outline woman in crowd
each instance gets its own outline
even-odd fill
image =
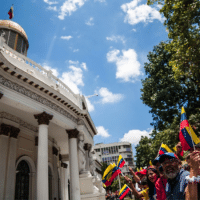
[[[129,183],[133,193],[136,197],[137,198],[142,198],[142,197],[146,200],[150,199],[151,200],[156,200],[156,193],[155,184],[158,178],[159,178],[159,174],[155,167],[153,166],[151,166],[147,168],[147,182],[148,188],[147,188],[144,190],[140,192],[137,191],[134,186],[130,178],[129,178],[125,176],[125,180]]]

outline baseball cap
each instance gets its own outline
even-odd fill
[[[155,158],[152,163],[154,165],[156,165],[159,161],[160,156],[159,156]]]
[[[147,174],[147,170],[145,169],[142,170],[138,172],[135,172],[136,175],[141,174],[142,175],[146,175]]]
[[[165,153],[161,155],[160,156],[159,161],[160,163],[164,162],[165,158],[170,158],[168,159],[173,158],[174,158],[178,159],[177,155],[174,153]]]

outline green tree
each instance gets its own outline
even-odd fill
[[[185,76],[195,83],[197,85],[197,89],[200,90],[200,58],[199,54],[200,48],[200,0],[147,0],[148,6],[157,2],[163,5],[160,11],[166,18],[164,25],[166,25],[169,32],[168,36],[171,41],[167,46],[166,44],[166,49],[170,52],[174,52],[171,58],[170,65],[175,73],[175,77],[178,78],[182,76]]]
[[[152,113],[153,120],[152,125],[154,125],[154,128],[158,130],[163,130],[169,127],[176,117],[180,117],[180,110],[182,106],[184,106],[188,116],[197,112],[196,110],[199,106],[199,100],[200,94],[197,87],[193,81],[192,81],[184,75],[178,78],[173,77],[175,73],[169,63],[172,58],[173,53],[164,49],[168,43],[162,42],[159,45],[155,46],[152,52],[149,52],[148,57],[149,62],[145,64],[144,68],[147,76],[142,82],[142,93],[141,98],[144,104],[148,105],[151,109],[150,108],[150,113]]]

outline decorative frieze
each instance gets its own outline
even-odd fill
[[[41,125],[42,124],[49,125],[50,119],[51,121],[53,117],[54,116],[46,113],[46,112],[42,112],[44,113],[36,114],[34,115],[35,119],[39,120],[38,121],[38,124]]]
[[[80,132],[76,129],[72,129],[70,130],[66,130],[67,133],[69,137],[69,139],[73,138],[77,138],[79,133]]]
[[[21,126],[22,126],[26,128],[35,132],[39,131],[38,130],[38,128],[34,126],[32,126],[32,125],[25,122],[18,117],[15,116],[5,112],[0,112],[0,118],[4,118],[17,123]]]
[[[38,102],[43,104],[48,107],[58,112],[68,118],[76,123],[77,123],[77,119],[65,110],[59,106],[58,106],[45,98],[23,87],[18,84],[6,79],[2,76],[0,74],[0,84],[4,85],[4,86],[28,97]]]

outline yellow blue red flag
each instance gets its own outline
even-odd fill
[[[165,153],[172,152],[173,152],[167,145],[162,143],[162,144],[159,150],[159,155],[161,155]]]
[[[124,166],[125,162],[121,155],[120,154],[118,160],[117,165],[120,169],[121,168]]]
[[[12,5],[8,13],[9,15],[9,19],[12,19],[14,16],[14,9]]]
[[[181,121],[180,126],[179,139],[181,143],[182,147],[183,150],[186,151],[192,148],[193,148],[193,141],[194,143],[194,144],[198,144],[200,141],[199,139],[194,132],[187,119],[186,114],[184,108],[185,107],[182,107],[181,114]]]
[[[125,184],[122,188],[119,193],[119,199],[121,200],[127,195],[130,190],[130,188]]]

